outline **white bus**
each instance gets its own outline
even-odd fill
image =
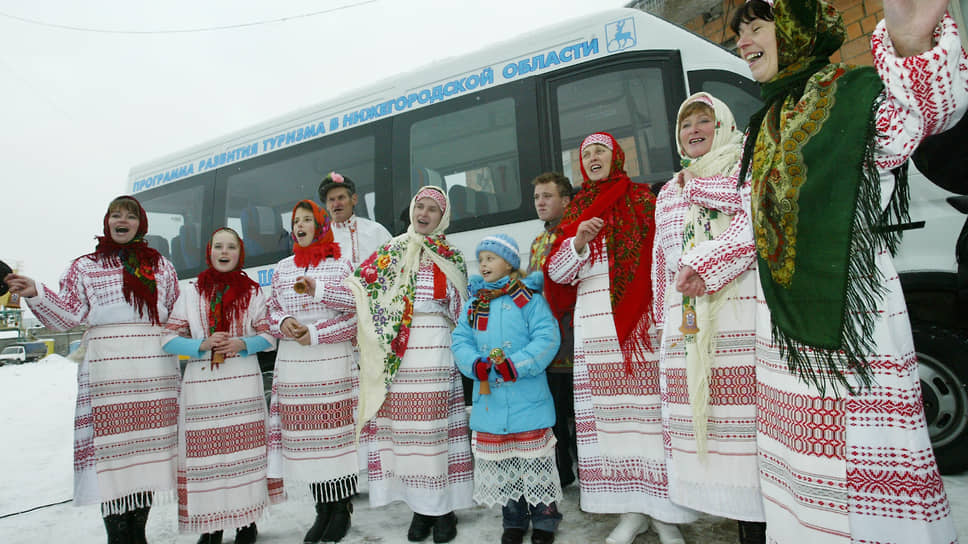
[[[627,170],[634,181],[649,183],[668,180],[678,167],[674,133],[676,109],[690,92],[706,90],[728,102],[738,119],[745,119],[759,106],[758,87],[749,79],[746,64],[730,52],[675,25],[638,10],[618,9],[540,30],[475,53],[388,79],[345,95],[133,168],[129,187],[149,211],[150,243],[171,259],[182,279],[194,277],[204,268],[204,246],[208,233],[225,224],[243,235],[250,275],[268,286],[273,264],[290,254],[289,219],[292,207],[299,199],[316,199],[318,182],[331,170],[346,174],[356,182],[360,200],[356,214],[379,221],[395,234],[405,230],[405,210],[416,188],[429,183],[445,187],[452,204],[452,220],[447,236],[473,261],[473,247],[486,232],[501,231],[513,235],[525,252],[540,228],[532,203],[530,180],[546,170],[561,170],[577,184],[580,180],[577,147],[586,134],[601,130],[612,132],[627,151]]]
[[[634,182],[653,184],[669,180],[679,164],[675,141],[675,116],[679,105],[691,92],[708,91],[728,104],[741,125],[760,107],[759,88],[749,77],[748,67],[735,54],[679,26],[636,9],[616,9],[538,30],[469,55],[439,62],[133,168],[128,186],[149,212],[149,242],[173,262],[182,280],[196,276],[205,266],[204,247],[208,234],[225,224],[236,229],[245,240],[247,271],[264,286],[269,286],[274,264],[291,253],[289,217],[296,201],[316,198],[319,181],[332,170],[352,177],[361,197],[355,213],[380,222],[394,235],[404,230],[409,199],[422,184],[444,186],[451,200],[452,221],[447,235],[464,253],[474,271],[474,246],[486,233],[503,232],[514,236],[525,254],[541,227],[533,208],[530,180],[544,171],[559,170],[579,184],[578,145],[592,131],[608,131],[618,139],[627,153],[626,169]],[[960,361],[968,346],[962,331],[938,320],[915,324],[929,423],[942,466],[956,470],[968,465],[968,371]],[[926,300],[923,312],[912,306],[912,315],[937,314],[936,296],[951,298],[948,286],[958,274],[953,249],[964,217],[943,202],[951,194],[929,185],[923,177],[912,177],[912,219],[897,263],[912,300]],[[939,343],[938,326],[945,328]]]

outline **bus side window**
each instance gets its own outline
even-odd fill
[[[759,110],[762,105],[759,85],[752,80],[735,73],[721,70],[695,70],[688,73],[689,84],[692,93],[703,91],[708,93],[723,101],[730,108],[739,130],[744,132],[752,114]]]
[[[558,132],[557,144],[560,154],[563,173],[578,187],[582,182],[578,148],[582,140],[589,134],[602,131],[612,133],[626,153],[625,169],[634,182],[652,182],[668,180],[676,166],[674,139],[668,113],[669,99],[663,71],[660,67],[643,67],[639,64],[632,68],[616,69],[562,78],[550,81],[551,93],[556,110],[553,114]]]
[[[200,178],[198,184],[160,193],[141,201],[147,210],[149,229],[145,239],[149,246],[158,251],[174,265],[179,275],[187,275],[188,271],[205,266],[204,250],[205,241],[201,234],[205,196],[210,188],[209,181]]]
[[[518,209],[521,205],[515,100],[511,98],[503,98],[492,102],[474,105],[414,122],[410,129],[411,195],[423,185],[436,185],[446,190],[452,206],[451,221],[475,218],[505,211]]]
[[[283,151],[230,167],[219,177],[224,180],[226,217],[229,223],[238,224],[246,247],[247,266],[259,266],[277,262],[290,254],[292,241],[290,234],[292,209],[300,200],[310,200],[319,204],[318,187],[323,178],[333,170],[354,179],[358,193],[364,194],[374,192],[375,154],[375,137],[346,134],[326,141],[325,147],[321,147],[319,141],[311,141],[297,145]],[[362,197],[356,208],[357,215],[366,216],[368,209]]]

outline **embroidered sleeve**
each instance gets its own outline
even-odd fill
[[[878,25],[871,39],[874,66],[885,85],[882,102],[877,113],[878,145],[876,160],[879,169],[893,169],[907,160],[925,136],[938,133],[954,125],[962,116],[968,103],[968,61],[962,48],[955,22],[946,14],[935,33],[935,47],[917,56],[898,57],[889,36],[883,19]]]
[[[325,344],[332,344],[351,340],[356,337],[357,329],[357,318],[355,313],[341,313],[336,317],[329,319],[314,322],[311,326],[312,329],[311,340],[312,345]]]
[[[576,284],[579,272],[582,266],[588,259],[591,253],[589,247],[586,245],[584,252],[580,254],[574,249],[574,236],[564,241],[559,247],[558,251],[553,255],[549,257],[550,261],[548,265],[549,276],[552,281],[561,284]]]
[[[183,354],[179,352],[169,351],[167,345],[171,340],[177,337],[186,338],[191,338],[191,332],[189,322],[187,316],[189,310],[187,296],[179,296],[174,306],[171,310],[161,336],[161,343],[165,350],[171,353]]]
[[[281,274],[277,273],[272,275],[271,286],[272,291],[267,304],[267,317],[269,325],[269,331],[271,335],[277,338],[285,338],[280,328],[281,324],[287,317],[291,317],[283,308],[279,300],[281,294],[280,290]]]
[[[36,317],[47,327],[54,330],[68,330],[83,323],[89,312],[89,303],[83,280],[84,273],[81,263],[82,257],[75,260],[62,277],[60,281],[60,292],[56,293],[43,284],[38,282],[37,287],[38,292],[37,296],[24,299]]]
[[[274,335],[272,334],[268,316],[268,307],[267,300],[260,288],[251,298],[248,310],[250,325],[255,332],[257,336],[262,338],[269,343],[269,347],[258,351],[262,351],[275,349],[277,341]],[[249,354],[254,351],[248,350]],[[245,344],[249,344],[248,339]]]
[[[704,279],[708,293],[716,292],[751,267],[755,259],[755,249],[752,228],[748,214],[750,194],[749,183],[743,186],[741,197],[743,204],[734,215],[727,229],[715,239],[701,243],[680,258],[680,266],[690,266]],[[735,188],[735,177],[732,182]]]
[[[448,316],[454,324],[459,322],[461,314],[461,297],[456,287],[450,280],[447,280]]]
[[[326,280],[320,280],[316,282],[316,289],[314,295],[314,301],[322,303],[331,308],[344,311],[355,311],[355,300],[350,289],[343,284],[344,280],[353,273],[353,265],[347,259],[338,259],[338,275],[328,274]]]
[[[165,312],[161,312],[161,315],[170,314],[176,303],[179,298],[180,291],[177,274],[174,267],[170,261],[163,257],[159,259],[158,265],[163,284],[158,286],[159,290],[163,289],[164,297],[163,301]]]
[[[655,327],[659,329],[664,329],[664,311],[665,295],[669,280],[667,268],[665,252],[660,242],[659,244],[657,239],[653,244],[652,279],[653,303],[653,316]]]
[[[715,209],[727,214],[736,214],[742,210],[742,202],[740,194],[736,189],[736,177],[718,175],[705,178],[693,178],[683,186],[683,199],[690,205],[694,204],[709,209]]]

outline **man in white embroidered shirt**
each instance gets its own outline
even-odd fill
[[[354,182],[348,177],[332,171],[320,184],[318,191],[319,199],[332,219],[332,230],[335,240],[340,246],[343,258],[350,260],[354,268],[371,255],[392,237],[385,227],[374,221],[356,216],[353,211],[358,199]]]

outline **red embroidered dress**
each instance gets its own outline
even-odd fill
[[[88,325],[85,357],[78,370],[78,389],[74,437],[74,505],[98,504],[125,498],[142,491],[153,491],[157,500],[174,491],[177,460],[177,397],[180,379],[177,358],[162,351],[159,336],[162,329],[125,299],[123,292],[123,269],[120,263],[96,260],[83,256],[74,261],[61,279],[59,293],[38,282],[38,296],[24,299],[41,322],[51,329],[66,330],[82,324]],[[176,272],[170,262],[159,257],[154,273],[157,297],[156,313],[163,324],[179,294]],[[114,394],[114,384],[120,380],[126,383],[124,394]],[[131,509],[141,505],[131,503],[119,507]]]

